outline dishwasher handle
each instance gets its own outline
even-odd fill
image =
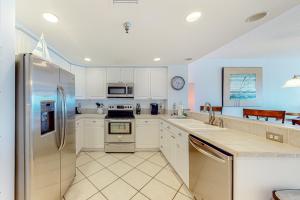
[[[227,160],[231,159],[231,157],[227,156],[223,156],[229,159],[225,159],[213,152],[214,151],[218,151],[214,149],[211,151],[207,150],[209,149],[204,149],[204,148],[200,146],[204,146],[207,147],[207,145],[191,137],[189,137],[189,141],[192,146],[199,152],[201,153],[207,157],[212,159],[220,163],[221,163],[225,164]],[[211,148],[210,146],[209,148]],[[219,153],[221,153],[220,151]]]

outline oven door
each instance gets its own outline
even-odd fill
[[[105,123],[105,142],[134,142],[135,140],[135,130],[134,120],[106,120]]]

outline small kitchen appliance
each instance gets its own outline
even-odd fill
[[[152,103],[150,104],[151,110],[151,115],[158,115],[158,113],[159,107],[157,103]]]
[[[107,98],[134,98],[134,83],[108,83],[107,86]]]

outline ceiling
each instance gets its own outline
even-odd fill
[[[280,16],[251,31],[236,39],[217,50],[204,57],[206,58],[229,59],[264,59],[268,58],[273,59],[298,59],[299,61],[300,55],[300,5],[291,9]]]
[[[224,0],[139,0],[139,4],[113,4],[111,0],[17,0],[16,18],[18,22],[38,36],[43,32],[48,43],[61,53],[73,63],[90,66],[159,66],[177,64],[187,64],[186,57],[195,60],[204,56],[245,33],[299,4],[300,0]],[[269,11],[267,17],[257,22],[251,23],[244,23],[247,17],[261,11]],[[202,11],[202,16],[199,21],[192,23],[185,22],[186,15],[194,11]],[[59,19],[58,24],[51,24],[43,19],[42,15],[45,11],[55,14]],[[133,29],[126,35],[122,25],[125,21],[130,21],[133,25]],[[85,62],[83,57],[90,57],[92,62]],[[160,57],[162,61],[156,62],[152,61],[156,57]]]

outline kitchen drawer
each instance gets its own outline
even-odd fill
[[[85,119],[85,126],[100,127],[104,127],[104,120],[96,119]]]
[[[177,134],[175,133],[180,132],[180,129],[176,128],[175,126],[170,124],[166,122],[163,122],[162,127],[162,128],[167,130],[171,132]]]
[[[159,124],[159,120],[155,119],[136,119],[136,125],[142,125],[153,124],[158,125]]]

